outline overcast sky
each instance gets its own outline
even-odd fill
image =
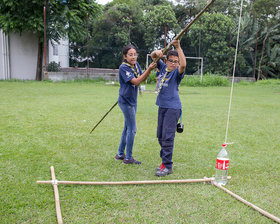
[[[96,0],[97,3],[104,5],[108,3],[109,2],[114,1],[112,0]],[[176,2],[174,1],[172,2],[176,4]]]
[[[104,5],[108,3],[109,2],[114,1],[112,0],[96,0],[97,3],[100,4]],[[176,1],[174,1],[172,2],[176,5],[177,4]],[[171,1],[172,1],[173,0],[171,0]]]
[[[97,3],[104,5],[107,3],[113,1],[111,0],[96,0]]]

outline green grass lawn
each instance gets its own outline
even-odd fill
[[[142,165],[126,165],[114,160],[118,147],[123,126],[123,116],[118,106],[113,110],[93,133],[88,134],[93,127],[116,101],[118,96],[118,86],[105,86],[104,82],[96,83],[85,82],[69,83],[31,82],[1,82],[0,84],[0,203],[0,223],[56,223],[56,216],[53,190],[51,185],[38,185],[36,180],[51,180],[50,166],[54,166],[57,180],[88,181],[119,181],[173,179],[193,179],[213,176],[216,157],[225,139],[226,125],[230,91],[230,87],[180,87],[180,95],[183,106],[183,123],[185,127],[183,134],[176,134],[173,160],[174,164],[174,173],[161,179],[155,176],[155,168],[160,164],[159,147],[156,137],[157,111],[155,104],[156,95],[151,91],[146,91],[138,99],[137,124],[138,128],[132,156],[141,161]],[[272,223],[274,222],[210,184],[194,183],[188,184],[108,186],[59,185],[61,209],[64,223],[243,223]],[[239,85],[234,86],[228,138],[228,142],[235,142],[228,149],[231,158],[229,174],[233,178],[225,187],[252,203],[274,215],[280,217],[280,133],[280,85]],[[149,85],[146,89],[153,90],[155,86]]]

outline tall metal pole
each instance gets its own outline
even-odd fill
[[[128,44],[132,43],[131,42],[131,34],[130,36],[131,30],[131,26],[132,20],[130,15],[129,17],[129,21],[128,34]]]
[[[44,5],[44,12],[43,10],[44,18],[44,79],[47,79],[48,77],[47,72],[46,57],[46,8]]]
[[[87,16],[87,25],[86,23],[87,29],[87,77],[89,80],[89,45],[88,30],[88,13]]]
[[[164,49],[166,47],[166,43],[167,33],[167,25],[165,23],[165,36],[164,45]]]
[[[227,76],[229,79],[230,66],[231,52],[231,39],[232,29],[230,26],[230,37],[228,45],[229,49],[228,64],[228,69]]]
[[[200,57],[201,49],[201,20],[200,22],[200,29],[199,40],[199,44],[198,57]],[[200,67],[198,63],[198,65],[198,73],[200,69],[201,71],[201,68],[202,64]],[[202,79],[201,80],[202,82]]]

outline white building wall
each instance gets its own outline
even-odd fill
[[[59,48],[60,60],[61,67],[69,67],[69,41],[70,40],[66,39],[62,41],[61,40],[61,44]]]
[[[38,47],[38,38],[32,33],[22,33],[21,35],[17,33],[12,33],[6,36],[0,28],[0,79],[10,79],[31,80],[35,80],[36,78],[37,61]],[[58,55],[53,55],[53,48],[50,42],[47,52],[47,63],[54,61],[60,63],[61,67],[69,67],[69,40],[62,40],[58,46]],[[43,59],[43,67],[44,65],[44,57]]]
[[[49,41],[48,44],[48,52],[47,63],[54,62],[59,63],[59,61],[58,52],[56,56],[55,52],[55,48],[59,49],[58,48],[58,44],[55,42],[53,42]]]
[[[51,41],[49,41],[49,63],[53,61],[60,64],[61,67],[69,67],[69,41],[68,39],[64,39],[60,41],[59,44],[56,42],[51,43]]]
[[[20,35],[17,33],[11,33],[9,36],[9,43],[10,59],[11,77],[12,79],[31,80],[35,80],[36,78],[37,59],[38,49],[38,39],[34,34],[30,33],[23,33]]]

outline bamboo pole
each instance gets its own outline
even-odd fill
[[[52,181],[50,181],[53,186],[54,191],[55,201],[56,211],[58,224],[63,224],[63,222],[62,218],[60,205],[59,200],[59,194],[57,185],[57,181],[56,181],[54,168],[55,167],[51,166],[51,171]]]
[[[280,219],[277,217],[267,212],[253,204],[247,201],[234,193],[227,189],[222,186],[215,183],[213,182],[215,181],[211,181],[212,185],[213,185],[229,194],[238,200],[252,208],[256,210],[263,215],[273,220],[278,223],[280,223]]]
[[[108,114],[109,112],[110,114],[110,112],[118,103],[118,101],[116,101],[113,106],[109,109],[110,110],[106,112],[106,113],[101,119],[93,128],[90,132],[90,135],[95,129],[102,121]]]
[[[160,180],[140,181],[128,181],[108,182],[96,182],[76,181],[56,181],[58,185],[59,184],[80,185],[131,185],[150,184],[166,184],[185,183],[190,183],[207,182],[211,182],[215,179],[213,178],[205,178],[201,179],[195,179],[175,180]],[[51,184],[54,182],[52,181],[37,181],[38,184]],[[230,175],[227,179],[231,179]]]
[[[180,31],[180,33],[173,39],[175,40],[179,40],[192,25],[209,7],[213,4],[215,0],[211,0],[196,16],[184,29]],[[164,55],[171,49],[172,45],[169,43],[162,51],[162,52]],[[161,59],[159,57],[154,60],[155,64],[156,63]]]

